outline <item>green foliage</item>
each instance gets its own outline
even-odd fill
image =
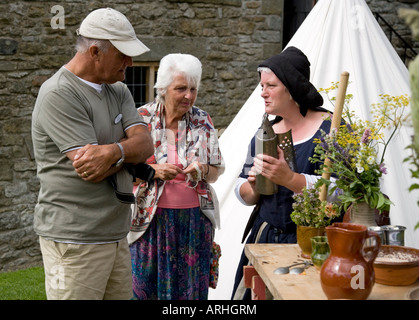
[[[319,199],[319,188],[315,186],[316,187],[308,189],[304,187],[301,193],[294,194],[293,212],[291,214],[291,218],[294,223],[298,225],[305,226],[320,227],[329,225],[333,219],[339,215],[339,210],[338,206]]]
[[[416,145],[412,144],[405,148],[411,151],[410,155],[404,159],[404,162],[406,162],[411,165],[410,170],[412,178],[419,181],[419,157],[416,151],[415,146]],[[413,183],[409,188],[410,192],[414,190],[419,190],[419,183]],[[419,229],[419,222],[415,225],[415,229]],[[419,199],[417,203],[419,207]]]

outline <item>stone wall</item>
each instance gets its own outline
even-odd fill
[[[398,8],[411,8],[419,11],[419,0],[401,0],[397,1],[391,0],[366,0],[366,1],[370,8],[375,13],[379,13],[391,26],[418,54],[419,52],[419,42],[412,40],[411,30],[406,25],[404,20],[398,17]],[[404,59],[405,54],[402,41],[393,35],[391,41],[392,44],[395,48],[401,58]],[[390,35],[390,29],[383,22],[379,20],[380,25],[388,38]],[[405,62],[407,66],[414,56],[411,51],[408,50]]]
[[[36,236],[32,230],[33,212],[39,189],[31,141],[31,114],[40,85],[74,55],[75,32],[84,17],[93,9],[110,6],[124,13],[132,23],[138,35],[152,51],[140,57],[135,61],[159,61],[164,55],[174,52],[191,53],[200,58],[204,66],[202,82],[197,104],[210,112],[217,127],[226,127],[254,89],[258,81],[256,71],[257,63],[270,56],[281,51],[282,25],[282,0],[149,0],[135,1],[123,0],[101,1],[68,0],[64,1],[14,1],[10,3],[0,2],[0,241],[0,272],[42,263]]]

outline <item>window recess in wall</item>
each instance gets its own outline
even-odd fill
[[[132,67],[127,67],[124,82],[127,86],[132,94],[137,108],[149,102],[153,101],[155,94],[154,86],[156,78],[158,67],[158,63],[140,63],[134,62]]]

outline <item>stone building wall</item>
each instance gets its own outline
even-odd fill
[[[283,0],[153,0],[131,1],[127,0],[97,1],[71,0],[63,1],[0,1],[0,272],[40,264],[41,258],[36,236],[33,231],[33,212],[37,199],[39,187],[31,140],[31,114],[40,85],[54,73],[74,55],[75,32],[84,17],[93,9],[109,6],[124,13],[132,23],[139,37],[152,51],[139,57],[135,61],[157,62],[166,54],[176,52],[189,53],[198,57],[203,62],[203,77],[197,105],[210,112],[217,128],[226,127],[244,103],[257,84],[256,65],[265,58],[281,51]]]
[[[404,20],[398,17],[398,9],[403,8],[409,8],[419,10],[419,0],[366,0],[372,12],[380,14],[403,39],[419,54],[419,42],[412,39],[411,31],[406,25]],[[405,53],[402,41],[393,35],[391,38],[391,43],[403,60],[405,56]],[[390,37],[390,29],[383,22],[379,20],[381,26],[387,37]],[[408,50],[406,56],[405,64],[408,65],[412,58],[414,58],[414,53]]]

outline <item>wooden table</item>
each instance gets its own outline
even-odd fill
[[[272,295],[274,299],[283,300],[316,300],[327,299],[321,287],[320,280],[320,272],[312,265],[302,274],[297,275],[293,274],[284,274],[280,275],[272,273],[277,267],[289,265],[302,259],[300,255],[301,251],[297,244],[245,244],[245,253],[248,258]],[[375,283],[374,287],[368,299],[371,300],[395,300],[406,299],[408,292],[419,286],[419,279],[415,284],[408,286],[388,286]]]

